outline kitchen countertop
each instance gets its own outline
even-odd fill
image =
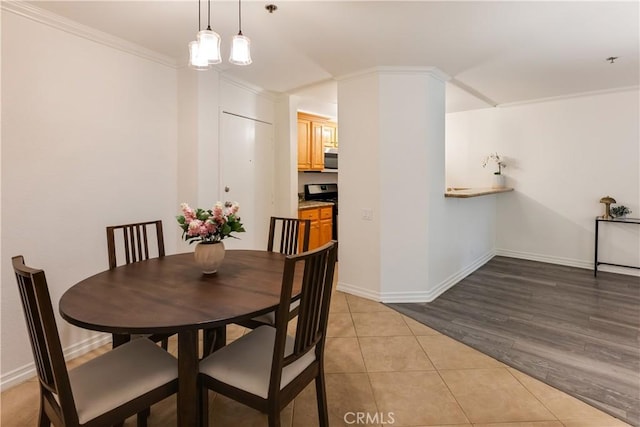
[[[509,187],[505,187],[501,188],[447,188],[444,194],[445,197],[458,198],[467,198],[488,195],[514,191],[514,189]]]
[[[328,202],[316,200],[310,200],[308,201],[299,201],[299,209],[306,209],[322,207],[328,206],[332,206],[335,204],[332,202]]]

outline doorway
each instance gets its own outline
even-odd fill
[[[237,234],[238,239],[230,238],[224,240],[227,249],[266,249],[270,217],[274,209],[274,146],[273,127],[271,123],[227,112],[220,111],[220,192],[222,201],[234,201],[239,203],[240,207],[239,213],[246,232]]]

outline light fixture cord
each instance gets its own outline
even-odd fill
[[[202,30],[201,29],[201,4],[200,0],[198,0],[198,31]]]
[[[211,31],[210,22],[210,0],[208,0],[208,23],[207,30]]]
[[[241,24],[241,0],[239,0],[239,31],[238,35],[242,35]]]

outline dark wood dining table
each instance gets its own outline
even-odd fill
[[[102,272],[79,282],[66,291],[60,299],[59,308],[62,317],[71,324],[87,329],[118,334],[129,334],[178,333],[178,354],[179,388],[177,403],[178,426],[197,426],[201,423],[197,394],[197,382],[199,355],[198,346],[198,330],[223,330],[227,324],[248,319],[275,309],[279,302],[285,256],[278,253],[246,250],[228,250],[223,263],[216,274],[204,275],[195,263],[193,253],[166,256],[130,264]]]

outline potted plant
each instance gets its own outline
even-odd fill
[[[623,218],[628,214],[632,213],[632,211],[627,207],[623,205],[621,205],[617,206],[611,207],[610,211],[613,216],[617,218]]]
[[[230,233],[239,232],[246,232],[237,213],[239,209],[238,202],[224,202],[218,202],[209,210],[198,208],[194,210],[186,203],[181,204],[182,215],[176,217],[178,224],[183,231],[182,236],[190,244],[196,242],[195,255],[196,262],[202,269],[205,274],[214,274],[224,259],[225,249],[222,240],[229,237],[235,237]]]
[[[506,168],[506,164],[501,156],[496,152],[486,156],[482,164],[483,168],[487,166],[491,162],[495,162],[498,169],[494,173],[494,179],[493,188],[500,188],[505,186],[505,182],[504,177],[502,174],[502,168]]]

